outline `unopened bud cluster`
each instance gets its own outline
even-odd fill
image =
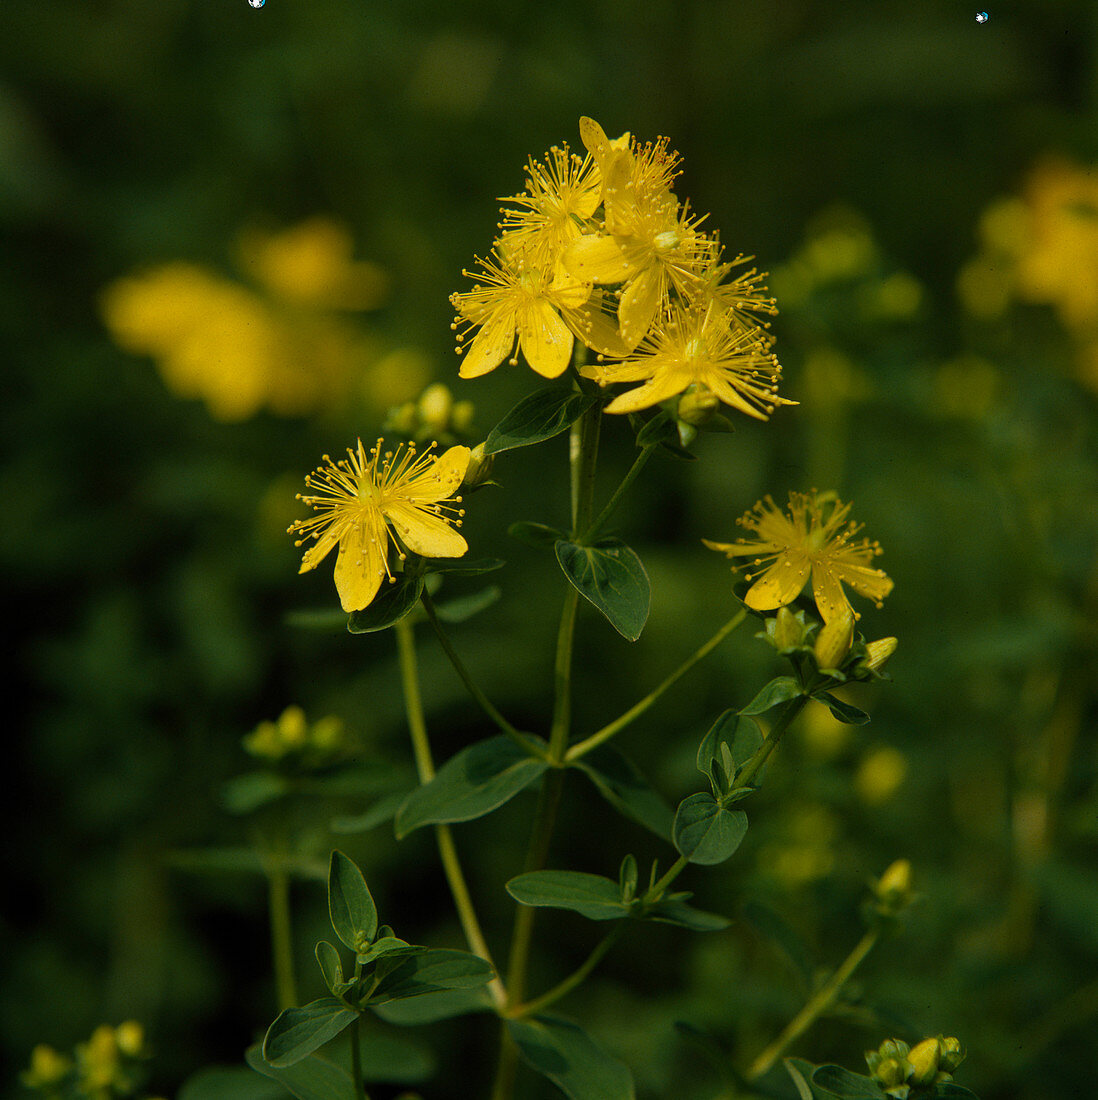
[[[898,1039],[885,1040],[876,1051],[866,1051],[867,1065],[874,1080],[883,1088],[885,1095],[903,1100],[923,1094],[923,1089],[928,1091],[935,1085],[951,1080],[951,1075],[964,1059],[963,1048],[957,1038],[940,1036],[924,1039],[913,1047]]]
[[[467,400],[455,401],[448,387],[439,382],[427,387],[416,401],[410,401],[391,409],[383,426],[383,436],[400,435],[417,442],[437,441],[441,447],[469,443],[473,437],[474,404]]]
[[[341,718],[328,716],[309,724],[302,709],[297,706],[289,706],[276,721],[263,721],[249,734],[242,739],[243,746],[250,755],[267,763],[283,767],[318,769],[329,766],[346,756],[352,745]]]
[[[809,667],[842,682],[881,679],[884,666],[897,648],[897,638],[890,637],[867,642],[855,630],[856,619],[849,607],[844,607],[831,619],[820,624],[801,610],[794,611],[787,605],[778,609],[774,617],[766,620],[764,638],[781,654],[799,662],[798,653],[811,658]]]

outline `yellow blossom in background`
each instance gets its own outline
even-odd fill
[[[890,747],[874,748],[864,757],[859,766],[854,781],[856,791],[866,804],[872,806],[881,805],[889,800],[898,792],[907,776],[908,767],[906,757],[899,751]]]
[[[840,832],[838,818],[823,804],[804,804],[792,808],[780,827],[781,837],[764,845],[759,849],[758,862],[763,873],[789,887],[797,887],[827,876],[834,867],[836,859],[835,844]]]
[[[101,306],[106,326],[119,346],[130,353],[153,357],[167,387],[179,397],[204,400],[213,418],[229,422],[247,419],[263,409],[285,416],[306,415],[345,399],[353,381],[376,358],[371,340],[332,311],[377,308],[385,292],[385,278],[374,265],[352,262],[350,236],[334,222],[315,218],[282,234],[245,234],[241,247],[243,262],[256,282],[253,289],[192,263],[180,262],[163,264],[113,282],[102,293]]]
[[[786,513],[780,510],[768,495],[737,522],[758,537],[725,544],[702,539],[707,547],[724,553],[729,557],[752,557],[748,565],[765,566],[761,573],[744,576],[755,582],[743,598],[749,607],[760,611],[771,610],[792,603],[800,594],[811,576],[815,603],[825,623],[842,615],[850,606],[843,585],[881,605],[894,583],[880,570],[869,564],[881,552],[878,544],[867,539],[852,541],[862,527],[847,520],[851,507],[830,494],[820,494],[814,490],[807,494],[791,492]]]
[[[21,1079],[28,1088],[37,1089],[47,1089],[58,1084],[69,1074],[73,1067],[72,1060],[46,1044],[39,1044],[32,1049],[30,1067],[22,1073]]]
[[[344,724],[337,716],[327,716],[310,723],[299,706],[288,706],[276,721],[264,721],[242,739],[243,747],[250,755],[273,764],[278,764],[291,758],[307,767],[323,767],[332,763],[345,753],[350,744]]]
[[[418,455],[414,444],[381,453],[382,439],[368,453],[359,439],[356,449],[347,449],[348,458],[334,462],[324,455],[324,465],[304,479],[312,493],[297,497],[319,514],[291,525],[287,533],[302,535],[296,546],[311,538],[318,540],[305,552],[299,573],[314,569],[337,545],[339,549],[335,567],[335,582],[343,609],[349,612],[366,608],[376,596],[383,577],[394,578],[388,563],[388,543],[397,541],[398,557],[405,559],[404,547],[416,554],[433,557],[461,557],[469,546],[454,527],[461,524],[460,497],[453,497],[464,478],[470,459],[470,448],[458,445],[437,456],[431,453],[434,444]]]

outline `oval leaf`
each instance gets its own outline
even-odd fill
[[[327,997],[303,1006],[284,1010],[270,1026],[263,1041],[262,1054],[267,1063],[275,1068],[291,1066],[305,1058],[345,1029],[358,1016],[356,1011],[334,997]]]
[[[399,839],[422,825],[472,820],[487,814],[502,805],[541,775],[548,767],[544,761],[531,756],[507,737],[500,735],[475,744],[461,751],[443,765],[432,780],[411,793],[396,815],[396,834]]]
[[[747,706],[741,709],[740,713],[744,715],[755,715],[760,714],[782,703],[802,695],[802,689],[798,682],[792,677],[777,677],[768,683]]]
[[[713,782],[721,792],[726,792],[732,778],[728,771],[721,748],[722,743],[730,746],[730,760],[733,772],[739,770],[751,757],[761,745],[764,739],[758,724],[751,718],[732,710],[727,710],[721,714],[702,740],[699,746],[696,763],[699,771]]]
[[[520,401],[489,433],[484,445],[484,453],[488,455],[544,441],[562,433],[596,402],[597,398],[560,387],[551,387],[537,391]]]
[[[872,1079],[852,1072],[838,1065],[825,1065],[817,1068],[812,1075],[811,1083],[830,1095],[855,1100],[881,1100],[881,1090]]]
[[[479,987],[474,989],[444,990],[378,1005],[371,1003],[369,1007],[384,1021],[399,1026],[416,1026],[464,1015],[482,1012],[495,1012],[495,1007],[486,989]]]
[[[353,634],[372,633],[389,628],[411,613],[418,604],[424,583],[423,575],[400,574],[392,584],[383,584],[376,598],[365,609],[352,612],[347,621],[347,630]]]
[[[606,800],[626,817],[649,829],[664,840],[670,839],[673,811],[660,794],[654,790],[633,762],[613,745],[602,745],[570,765],[586,774]]]
[[[352,950],[361,951],[373,938],[377,931],[378,921],[376,907],[359,867],[339,850],[332,851],[328,882],[329,911],[333,928],[343,943]]]
[[[369,1006],[446,990],[475,988],[484,985],[494,977],[494,970],[483,958],[463,951],[439,949],[428,949],[406,959],[385,976],[370,997]]]
[[[577,1024],[559,1017],[544,1015],[525,1020],[509,1020],[506,1025],[524,1060],[536,1071],[549,1079],[572,1100],[634,1100],[635,1094],[631,1073],[625,1064],[605,1052]]]
[[[617,539],[604,539],[592,546],[583,546],[563,539],[554,544],[557,560],[570,583],[590,602],[601,611],[616,630],[631,642],[638,639],[648,616],[650,601],[650,584],[642,562],[633,550]]]
[[[729,927],[732,923],[730,919],[720,915],[693,908],[683,900],[671,899],[656,903],[644,914],[644,918],[687,928],[694,931],[719,931]]]
[[[723,862],[734,853],[742,841],[747,830],[747,817],[743,812],[725,809],[708,792],[701,792],[685,799],[679,806],[674,820],[673,837],[675,845],[679,852],[692,862],[704,865],[713,865]]]
[[[868,713],[838,698],[829,692],[824,691],[812,697],[828,706],[834,718],[845,724],[859,725],[866,724],[871,720]]]
[[[315,946],[315,955],[328,988],[333,993],[344,984],[344,976],[338,950],[326,940],[321,940]]]
[[[278,1082],[280,1086],[299,1100],[329,1100],[333,1097],[350,1096],[352,1089],[352,1079],[345,1070],[324,1058],[314,1054],[291,1066],[275,1068],[265,1061],[258,1044],[247,1049],[245,1059],[251,1068],[266,1077]],[[223,1100],[227,1094],[223,1094],[217,1100]]]
[[[523,873],[506,883],[506,889],[515,900],[527,906],[560,908],[577,912],[592,920],[622,919],[630,914],[630,908],[622,902],[620,885],[606,877],[582,872],[548,870]]]

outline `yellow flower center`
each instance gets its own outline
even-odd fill
[[[654,238],[653,245],[658,252],[668,252],[678,247],[681,243],[681,239],[678,233],[674,231],[669,230],[658,233]]]

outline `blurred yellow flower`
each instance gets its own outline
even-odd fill
[[[879,747],[871,750],[860,763],[854,780],[856,792],[866,804],[872,806],[881,805],[893,797],[902,786],[907,774],[908,767],[906,757],[896,749],[889,747]]]
[[[462,498],[453,496],[461,484],[469,464],[470,448],[456,445],[437,457],[431,453],[434,443],[418,456],[414,444],[381,453],[382,439],[367,453],[360,439],[355,450],[348,448],[348,458],[334,462],[325,455],[325,465],[306,477],[306,485],[315,492],[297,497],[320,514],[291,524],[288,533],[302,535],[296,546],[313,537],[318,541],[305,552],[299,572],[311,571],[338,545],[334,579],[343,609],[349,612],[366,608],[377,595],[383,575],[394,581],[388,562],[389,541],[397,542],[399,558],[406,557],[402,546],[413,553],[434,557],[459,557],[467,553],[467,542],[453,527],[460,525],[464,511],[455,506]]]
[[[749,607],[759,611],[772,610],[791,603],[800,595],[811,574],[815,604],[826,623],[851,609],[843,584],[880,605],[894,585],[883,571],[870,567],[871,560],[881,552],[879,545],[866,539],[852,541],[862,526],[846,520],[852,505],[843,503],[832,494],[820,494],[814,490],[807,494],[790,491],[787,513],[781,511],[768,495],[737,522],[758,536],[723,544],[703,539],[704,545],[732,557],[752,556],[751,565],[768,565],[760,574],[744,575],[755,582],[743,598]]]

